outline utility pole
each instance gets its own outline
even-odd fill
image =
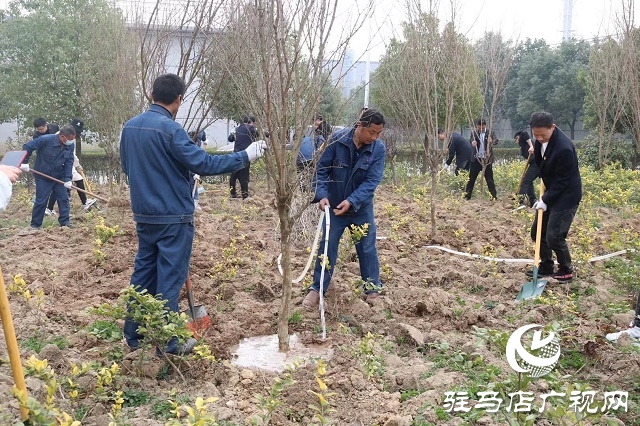
[[[367,55],[365,71],[365,79],[364,102],[364,106],[366,109],[369,105],[370,68],[371,49],[369,45],[369,49],[367,51]],[[367,40],[371,41],[371,22],[373,14],[373,0],[370,0],[369,3],[368,29]]]
[[[564,2],[563,28],[563,35],[562,40],[565,41],[571,38],[572,29],[572,25],[573,5],[575,0],[563,0]]]

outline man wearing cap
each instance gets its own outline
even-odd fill
[[[471,160],[468,184],[466,186],[465,197],[468,201],[471,197],[477,176],[481,173],[484,165],[484,175],[488,189],[493,199],[497,199],[497,193],[493,175],[492,164],[494,159],[493,150],[493,146],[499,142],[493,131],[487,133],[486,122],[482,117],[477,122],[477,126],[476,130],[472,131],[470,141],[474,152]]]

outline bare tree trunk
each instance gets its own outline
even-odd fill
[[[430,209],[431,231],[431,238],[435,239],[437,231],[436,222],[436,214],[437,208],[436,204],[437,196],[438,178],[438,174],[437,169],[433,168],[431,170],[431,187],[430,196],[431,204]]]
[[[291,255],[291,224],[289,208],[283,203],[278,203],[278,215],[280,220],[281,246],[283,275],[282,279],[283,287],[283,291],[277,324],[277,328],[279,351],[284,352],[288,352],[290,348],[289,345],[289,339],[288,320],[290,316],[290,308],[292,288]]]

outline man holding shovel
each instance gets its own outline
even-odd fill
[[[190,172],[205,176],[232,172],[248,167],[249,163],[261,157],[266,144],[263,140],[252,143],[245,150],[226,155],[210,155],[196,145],[181,125],[174,120],[183,99],[186,88],[184,81],[176,74],[162,74],[154,81],[151,95],[153,102],[148,110],[128,121],[123,128],[120,141],[120,152],[121,166],[129,181],[131,203],[139,244],[130,283],[140,291],[146,290],[152,295],[162,294],[170,310],[177,312],[180,291],[187,279],[194,235],[194,203],[192,198]],[[128,346],[132,349],[138,348],[142,337],[138,332],[138,324],[127,319],[124,326],[124,333]],[[174,337],[164,349],[166,353],[183,355],[191,352],[196,343],[194,338],[181,345]]]
[[[33,151],[38,151],[35,163],[34,170],[63,182],[63,185],[38,174],[34,175],[36,187],[36,197],[32,212],[31,227],[36,229],[41,227],[47,206],[49,196],[53,195],[58,203],[59,209],[58,223],[62,226],[70,226],[70,204],[67,189],[72,188],[72,173],[74,158],[75,129],[70,125],[61,126],[59,133],[53,134],[46,134],[30,141],[23,145],[23,149],[28,153],[20,167],[22,171],[30,172],[29,159]]]
[[[541,260],[538,275],[552,277],[560,282],[570,282],[573,278],[573,271],[570,253],[566,240],[567,235],[578,208],[582,195],[582,186],[576,151],[573,142],[554,123],[553,116],[548,112],[532,113],[530,124],[535,141],[534,148],[535,162],[540,168],[540,177],[544,184],[545,192],[532,208],[543,210],[540,256]],[[537,214],[531,229],[531,238],[535,241],[537,218]],[[554,264],[551,251],[555,252],[559,266],[558,270],[554,272]]]

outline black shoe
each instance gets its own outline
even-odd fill
[[[185,343],[179,344],[177,346],[175,350],[167,353],[174,355],[176,355],[183,356],[191,353],[197,344],[197,340],[194,338],[189,338]]]
[[[540,268],[538,270],[538,277],[549,277],[554,275],[554,271]],[[533,270],[527,270],[525,273],[527,277],[533,278]]]
[[[564,272],[559,271],[551,276],[553,278],[562,283],[564,283],[572,281],[573,277],[573,272],[571,271],[562,271]]]

